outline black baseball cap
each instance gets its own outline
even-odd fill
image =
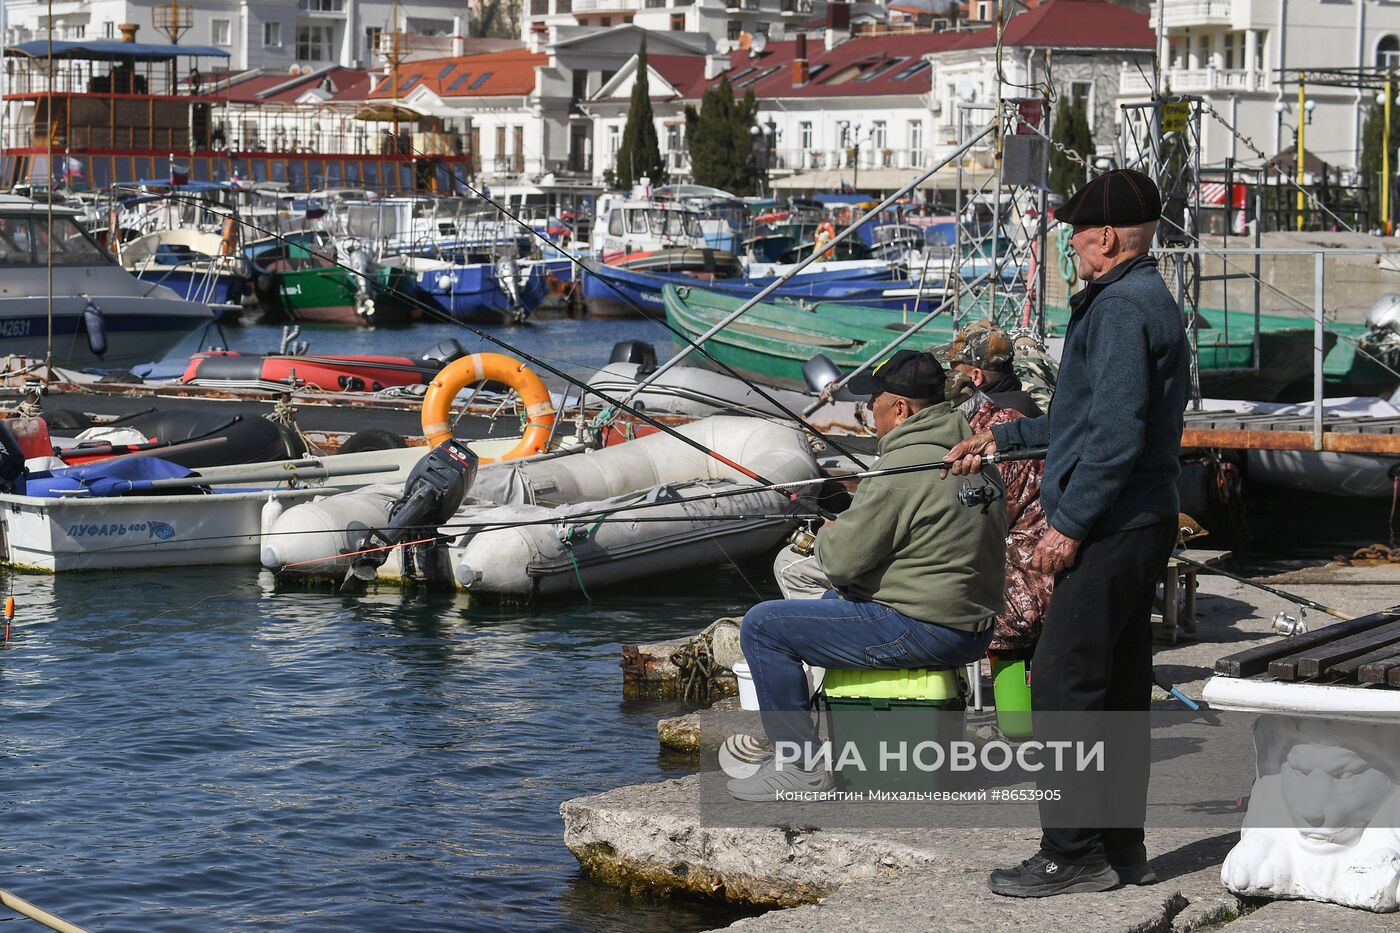
[[[1129,169],[1119,169],[1097,176],[1082,187],[1056,210],[1054,216],[1055,221],[1076,226],[1132,226],[1158,220],[1163,212],[1159,188],[1148,175]]]
[[[847,384],[847,388],[855,395],[874,396],[885,392],[913,399],[942,399],[947,376],[945,370],[932,353],[902,349],[883,361],[853,377]]]

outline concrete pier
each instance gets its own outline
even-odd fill
[[[818,826],[716,827],[700,820],[696,776],[624,788],[564,803],[565,842],[587,872],[608,883],[653,893],[698,895],[781,909],[730,926],[748,933],[791,930],[812,933],[873,929],[951,931],[1075,929],[1075,933],[1196,930],[1223,924],[1240,933],[1268,930],[1400,930],[1400,918],[1305,902],[1244,903],[1220,884],[1220,864],[1238,838],[1235,832],[1149,828],[1147,844],[1160,884],[1036,900],[998,898],[986,889],[986,872],[1032,855],[1038,843],[1038,831],[925,828],[825,830]],[[1192,639],[1156,650],[1157,669],[1188,695],[1198,697],[1218,657],[1279,638],[1269,627],[1276,611],[1298,615],[1297,606],[1246,585],[1201,573],[1197,631]],[[1263,581],[1348,613],[1360,614],[1400,603],[1400,564],[1313,568]],[[664,745],[698,752],[703,712],[663,722],[658,731]],[[1310,611],[1306,621],[1314,630],[1336,620]]]

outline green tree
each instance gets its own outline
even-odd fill
[[[1053,140],[1083,158],[1085,162],[1090,162],[1095,154],[1095,146],[1084,108],[1061,95],[1058,102],[1054,116],[1051,135]],[[1050,156],[1050,186],[1052,191],[1066,197],[1085,183],[1087,175],[1085,167],[1057,148],[1052,148]]]
[[[665,182],[665,165],[661,156],[652,107],[650,103],[646,42],[643,35],[637,58],[636,73],[631,96],[627,120],[617,153],[614,171],[618,187],[627,191],[643,177],[647,177],[653,185]]]
[[[755,126],[758,106],[752,91],[736,102],[727,74],[713,87],[703,93],[699,110],[687,105],[685,113],[687,141],[694,183],[712,186],[740,195],[756,193],[759,175],[753,156],[753,141],[752,130]]]
[[[1363,128],[1362,168],[1365,178],[1375,193],[1371,200],[1371,221],[1382,221],[1386,219],[1381,217],[1381,191],[1383,163],[1382,138],[1385,134],[1383,105],[1371,107]],[[1400,191],[1394,184],[1394,177],[1400,166],[1397,162],[1397,149],[1400,145],[1400,106],[1392,105],[1389,143],[1391,184],[1391,199],[1390,210],[1393,218],[1400,207],[1395,202]]]

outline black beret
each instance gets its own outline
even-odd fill
[[[901,349],[887,359],[855,376],[847,383],[847,387],[853,394],[871,396],[886,392],[908,398],[941,400],[947,373],[932,353]]]
[[[1132,226],[1158,220],[1163,210],[1158,187],[1150,177],[1134,170],[1121,169],[1108,172],[1090,180],[1055,211],[1055,221],[1076,226]]]

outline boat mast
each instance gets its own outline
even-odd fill
[[[53,102],[54,89],[53,84],[55,67],[53,56],[53,0],[47,0],[47,75],[48,93],[45,100],[46,118],[45,134],[46,140],[46,170],[48,177],[46,188],[47,209],[46,216],[47,312],[47,337],[45,361],[45,383],[53,381],[53,242],[53,139],[54,125]]]

